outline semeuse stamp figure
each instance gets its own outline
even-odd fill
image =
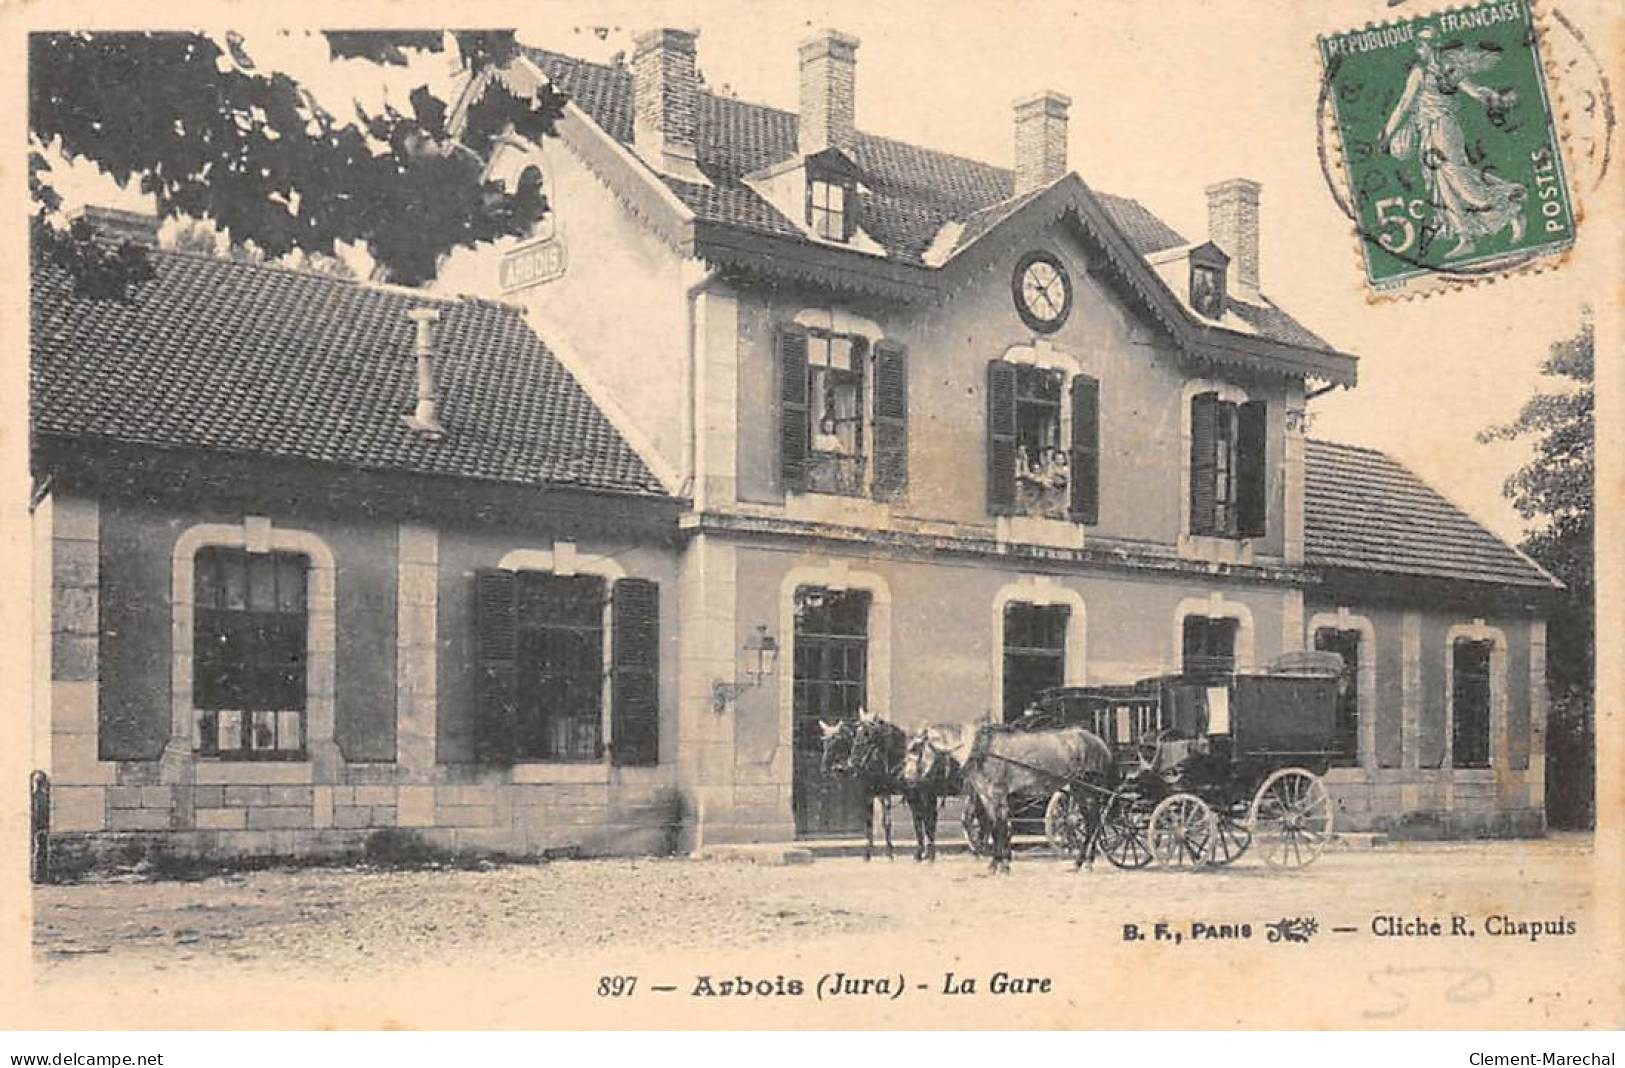
[[[1319,38],[1326,94],[1334,108],[1352,217],[1356,223],[1368,284],[1378,292],[1409,288],[1421,280],[1466,280],[1516,269],[1561,253],[1573,243],[1574,219],[1534,27],[1525,0],[1499,1]]]

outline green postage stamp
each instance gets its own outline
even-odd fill
[[[1347,212],[1355,223],[1369,288],[1379,293],[1414,289],[1432,282],[1464,282],[1545,261],[1571,247],[1576,222],[1528,0],[1495,1],[1319,37],[1318,44],[1324,70],[1323,107],[1329,102],[1341,141]]]

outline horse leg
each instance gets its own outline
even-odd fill
[[[866,862],[872,860],[874,841],[874,817],[875,797],[866,795],[866,821],[865,825],[866,843],[864,858]]]
[[[1005,874],[1011,874],[1012,846],[1012,832],[1008,792],[1002,792],[995,797],[993,814],[994,836],[994,854],[997,863]]]
[[[905,803],[908,805],[916,841],[916,848],[914,852],[914,858],[918,863],[924,859],[925,849],[924,816],[922,806],[923,800],[917,792],[911,790],[904,794]]]
[[[893,799],[891,795],[882,795],[882,813],[887,857],[890,861],[895,859],[893,840]]]
[[[934,862],[936,855],[935,841],[938,818],[939,798],[935,796],[928,796],[922,799],[922,821],[924,825],[926,840],[926,861]]]

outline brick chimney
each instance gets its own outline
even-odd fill
[[[1238,177],[1211,184],[1206,189],[1208,208],[1208,238],[1231,257],[1231,291],[1246,299],[1257,301],[1260,287],[1260,183],[1249,179]]]
[[[1072,99],[1052,89],[1018,99],[1014,104],[1015,195],[1020,195],[1052,184],[1068,172],[1068,109]]]
[[[634,147],[638,155],[657,171],[688,180],[705,182],[696,165],[699,77],[696,58],[697,30],[663,28],[643,32],[635,38],[632,62],[634,117]]]
[[[830,28],[803,42],[799,47],[800,67],[800,103],[798,151],[804,157],[832,148],[850,153],[855,137],[855,54],[860,42],[858,38]]]
[[[83,219],[94,228],[96,235],[112,242],[121,243],[127,240],[149,248],[158,247],[159,221],[155,215],[98,205],[86,205],[73,215],[71,222]]]
[[[433,438],[438,438],[445,433],[438,419],[437,404],[437,386],[434,362],[434,325],[440,318],[439,310],[431,307],[417,306],[406,311],[406,317],[415,323],[416,329],[414,352],[416,365],[416,404],[413,412],[402,417],[410,428]]]

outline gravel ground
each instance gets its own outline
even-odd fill
[[[1369,851],[1330,853],[1301,873],[1275,874],[1248,858],[1229,871],[1193,875],[1147,870],[1121,873],[1105,865],[1077,875],[1065,861],[1019,855],[1011,876],[989,877],[974,857],[946,856],[933,865],[839,857],[790,867],[679,859],[588,860],[462,870],[389,871],[358,869],[269,870],[181,882],[117,880],[35,888],[34,936],[37,979],[87,979],[106,970],[271,971],[342,975],[453,960],[549,961],[637,951],[744,950],[803,942],[948,947],[969,940],[1006,937],[1019,925],[1025,940],[1078,934],[1119,940],[1122,923],[1203,920],[1260,924],[1287,915],[1315,915],[1321,925],[1357,925],[1365,935],[1376,913],[1427,911],[1587,916],[1592,908],[1589,838],[1559,837],[1542,841],[1396,845]]]

